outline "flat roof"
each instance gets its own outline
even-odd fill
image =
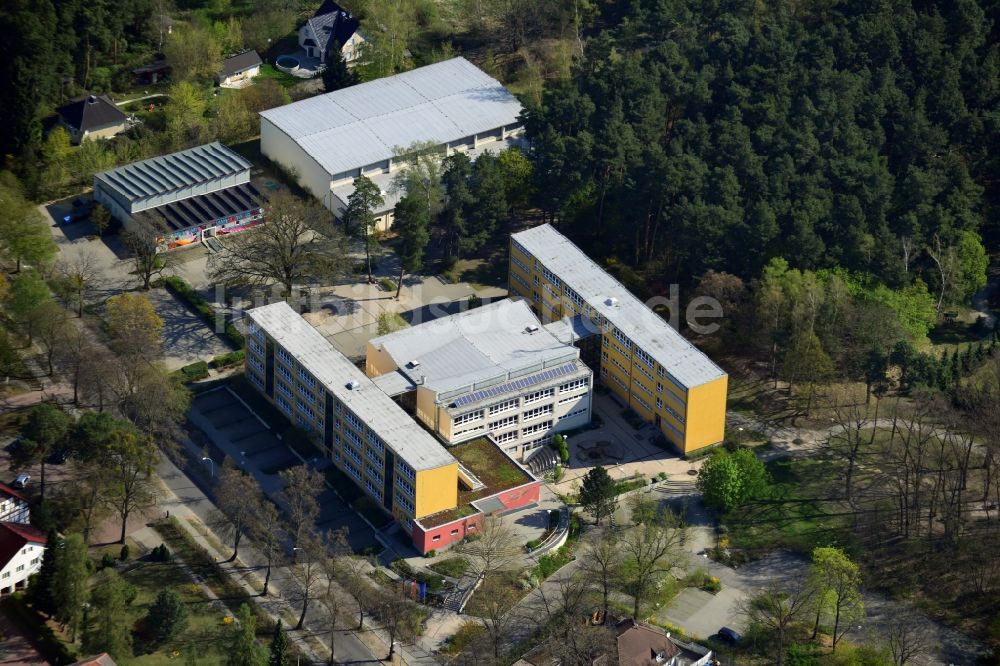
[[[579,295],[584,301],[642,349],[648,353],[681,385],[692,388],[725,376],[725,372],[662,318],[637,298],[623,285],[605,271],[574,244],[550,225],[544,224],[512,235],[512,240],[519,244]]]
[[[460,56],[389,77],[378,79],[261,112],[261,116],[290,137],[331,176],[392,158],[398,150],[419,141],[441,144],[500,127],[517,124],[522,108],[516,98],[497,81]]]
[[[433,437],[410,417],[404,410],[381,390],[360,370],[285,302],[281,301],[249,310],[245,315],[270,336],[390,447],[397,455],[416,471],[436,468],[456,462],[455,458]],[[348,388],[354,382],[357,388]]]
[[[208,194],[190,197],[141,211],[138,215],[151,215],[159,218],[168,229],[175,232],[195,226],[213,222],[262,207],[264,203],[259,191],[252,183],[243,183],[235,186],[214,191]]]
[[[407,328],[370,340],[371,345],[387,352],[404,375],[414,384],[427,386],[439,393],[460,390],[478,390],[513,379],[524,374],[571,363],[579,357],[579,349],[559,340],[543,327],[525,302],[505,299],[490,304]]]
[[[252,166],[250,162],[234,151],[218,142],[208,144],[171,154],[154,157],[95,174],[94,179],[117,191],[127,200],[132,202],[161,194],[173,192],[248,171]]]
[[[482,501],[506,490],[537,481],[530,472],[515,462],[487,434],[448,448],[461,464],[483,484],[472,490],[459,489],[457,506],[435,514],[421,517],[418,521],[423,527],[432,527],[447,523],[464,514],[469,515],[467,507],[471,504],[484,512],[490,508],[490,504]],[[500,506],[493,505],[498,511],[507,507],[499,499]]]

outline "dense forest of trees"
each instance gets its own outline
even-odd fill
[[[540,204],[582,242],[620,256],[641,271],[652,288],[664,282],[691,283],[710,270],[725,271],[746,280],[759,277],[766,263],[779,256],[801,269],[844,268],[897,290],[922,279],[944,302],[965,300],[986,276],[964,272],[985,270],[981,232],[1000,201],[996,145],[1000,145],[1000,51],[1000,4],[989,0],[958,0],[936,3],[883,0],[867,3],[825,1],[765,3],[642,0],[605,6],[606,27],[590,39],[571,79],[546,86],[543,102],[525,112]]]

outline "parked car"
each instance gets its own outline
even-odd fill
[[[25,473],[20,473],[16,478],[14,482],[14,487],[23,489],[27,486],[30,481],[31,476]]]
[[[63,464],[72,456],[72,450],[68,448],[60,448],[50,453],[45,460],[46,464],[58,465]]]
[[[719,639],[732,645],[738,645],[742,639],[742,636],[736,631],[728,627],[722,627],[718,632]]]

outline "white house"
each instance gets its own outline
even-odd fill
[[[251,83],[253,78],[259,75],[262,62],[260,57],[256,51],[251,50],[230,57],[223,60],[221,68],[217,78],[220,87],[229,88],[242,88]]]
[[[25,586],[29,577],[39,570],[46,545],[46,537],[40,530],[29,525],[4,521],[0,526],[0,594],[12,592]]]
[[[5,484],[0,483],[0,522],[11,522],[25,524],[29,523],[30,512],[29,505],[27,498],[16,490]]]
[[[319,9],[299,30],[299,44],[307,56],[318,60],[325,65],[331,49],[339,47],[345,61],[350,64],[360,56],[360,46],[365,40],[359,31],[360,22],[348,12],[331,0],[325,0]]]

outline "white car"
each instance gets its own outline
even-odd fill
[[[22,489],[26,487],[30,481],[31,476],[25,473],[20,473],[16,478],[13,484],[15,488],[20,488]]]

